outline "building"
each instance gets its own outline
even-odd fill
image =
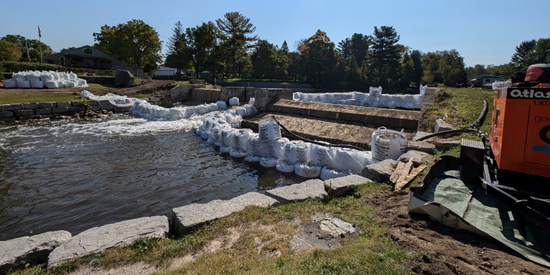
[[[474,87],[490,87],[494,81],[504,81],[506,77],[489,74],[483,74],[469,81],[471,86]]]
[[[156,75],[159,76],[176,76],[178,70],[176,68],[164,67],[159,67],[156,71]]]
[[[101,51],[90,46],[83,46],[83,47],[65,50],[58,53],[46,56],[43,58],[45,62],[52,64],[74,67],[82,67],[96,69],[126,69],[126,65],[122,62],[112,57]]]

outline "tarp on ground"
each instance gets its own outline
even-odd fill
[[[425,179],[423,187],[411,188],[409,195],[409,202],[408,206],[409,212],[427,214],[445,225],[483,235],[489,236],[505,245],[532,261],[550,268],[550,230],[542,226],[538,226],[531,221],[523,217],[520,213],[490,194],[486,194],[485,189],[480,185],[466,184],[460,180],[459,159],[451,156],[443,156],[431,169]]]

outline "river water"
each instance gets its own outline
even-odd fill
[[[287,175],[222,154],[215,148],[190,131],[192,127],[202,123],[202,117],[175,121],[151,121],[126,115],[117,115],[104,119],[97,119],[89,121],[73,120],[38,122],[6,126],[0,126],[0,241],[55,230],[67,230],[74,235],[89,228],[129,219],[154,215],[170,215],[172,208],[194,203],[203,203],[216,199],[229,199],[247,192],[264,190],[301,181],[294,173]]]

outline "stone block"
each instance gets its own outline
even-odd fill
[[[435,145],[429,142],[424,141],[420,141],[412,140],[413,141],[408,141],[407,148],[407,150],[412,150],[424,152],[430,154],[434,153],[436,148],[435,149]]]
[[[79,102],[81,101],[72,101],[71,104],[72,107],[77,107],[84,106]]]
[[[39,108],[34,110],[36,115],[48,115],[52,113],[52,109],[50,108]]]
[[[49,256],[48,264],[54,266],[65,261],[103,251],[110,248],[117,247],[121,247],[130,245],[139,239],[146,238],[166,237],[169,231],[169,222],[167,216],[153,216],[124,221],[93,228],[87,230],[75,236],[65,243],[54,249]]]
[[[445,131],[453,130],[456,128],[450,124],[446,122],[442,119],[437,119],[435,122],[435,133],[437,133]]]
[[[71,107],[71,102],[65,101],[67,102],[59,102],[55,103],[57,104],[57,108],[66,108]]]
[[[433,161],[433,157],[427,153],[419,151],[411,150],[410,150],[398,157],[398,161],[405,162],[405,163],[409,161],[411,159],[413,159],[413,164],[416,168],[422,164],[426,164],[434,162]]]
[[[5,117],[13,117],[14,115],[14,113],[10,111],[0,111],[0,118]]]
[[[101,107],[98,105],[94,105],[90,106],[90,109],[95,112],[97,112],[101,110]]]
[[[34,110],[30,109],[23,109],[21,110],[17,110],[14,112],[15,116],[19,117],[20,116],[32,116],[36,113],[34,113]]]
[[[273,197],[279,201],[286,203],[296,201],[303,201],[309,199],[319,200],[323,201],[327,199],[328,195],[325,189],[323,180],[317,179],[311,179],[298,184],[294,184],[287,186],[281,187],[266,191],[266,194]]]
[[[327,180],[324,180],[325,190],[328,190],[330,196],[335,197],[339,197],[344,195],[349,192],[351,186],[359,185],[367,183],[372,181],[371,179],[358,175],[350,175],[348,176],[340,177]]]
[[[364,168],[362,172],[362,176],[370,179],[377,182],[388,182],[391,175],[397,166],[398,162],[397,160],[387,159],[382,161],[368,165]]]
[[[7,111],[11,111],[22,110],[23,108],[23,104],[7,104],[3,105],[4,110]]]
[[[228,216],[233,213],[243,210],[246,206],[254,206],[267,207],[278,203],[278,201],[265,195],[255,192],[250,192],[229,200],[214,200],[204,204],[192,204],[172,209],[172,222],[173,226],[172,233],[175,235],[181,235],[192,230],[196,227],[213,220]]]
[[[24,103],[23,106],[24,109],[35,109],[39,108],[38,103]]]
[[[170,90],[170,97],[173,102],[182,102],[187,101],[190,97],[190,92],[193,87],[194,86],[186,85],[180,85],[175,87]]]
[[[89,100],[90,106],[99,106],[99,102],[96,100]]]
[[[38,108],[50,108],[50,109],[55,107],[57,106],[55,102],[40,102],[42,103],[38,103]]]
[[[61,114],[68,113],[69,109],[69,107],[55,107],[57,108],[52,108],[52,113],[55,114]]]
[[[10,269],[23,267],[27,264],[39,264],[47,262],[48,256],[52,250],[71,239],[71,233],[66,231],[54,231],[40,234],[33,236],[27,236],[5,241],[0,241],[0,274],[3,274]]]
[[[80,113],[85,111],[86,110],[85,106],[79,105],[81,106],[77,106],[69,107],[69,112],[74,113]]]

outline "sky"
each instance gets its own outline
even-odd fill
[[[162,54],[166,53],[166,43],[172,35],[175,23],[180,21],[184,28],[193,27],[221,18],[228,12],[238,12],[249,19],[256,28],[254,35],[280,47],[285,40],[291,51],[295,50],[298,40],[310,38],[320,28],[335,44],[357,33],[371,36],[375,26],[393,26],[400,37],[399,43],[424,53],[456,49],[464,59],[466,66],[483,65],[501,65],[509,62],[517,46],[523,41],[542,38],[550,38],[550,17],[543,14],[550,9],[550,0],[394,0],[390,1],[354,0],[329,1],[325,0],[239,1],[211,0],[178,1],[168,0],[153,1],[131,0],[95,0],[91,1],[33,0],[18,1],[0,0],[2,11],[0,17],[0,38],[10,34],[23,36],[29,39],[38,39],[38,25],[42,34],[41,41],[57,52],[64,48],[94,45],[93,32],[99,32],[104,25],[115,26],[136,19],[141,20],[156,30],[164,44]]]

